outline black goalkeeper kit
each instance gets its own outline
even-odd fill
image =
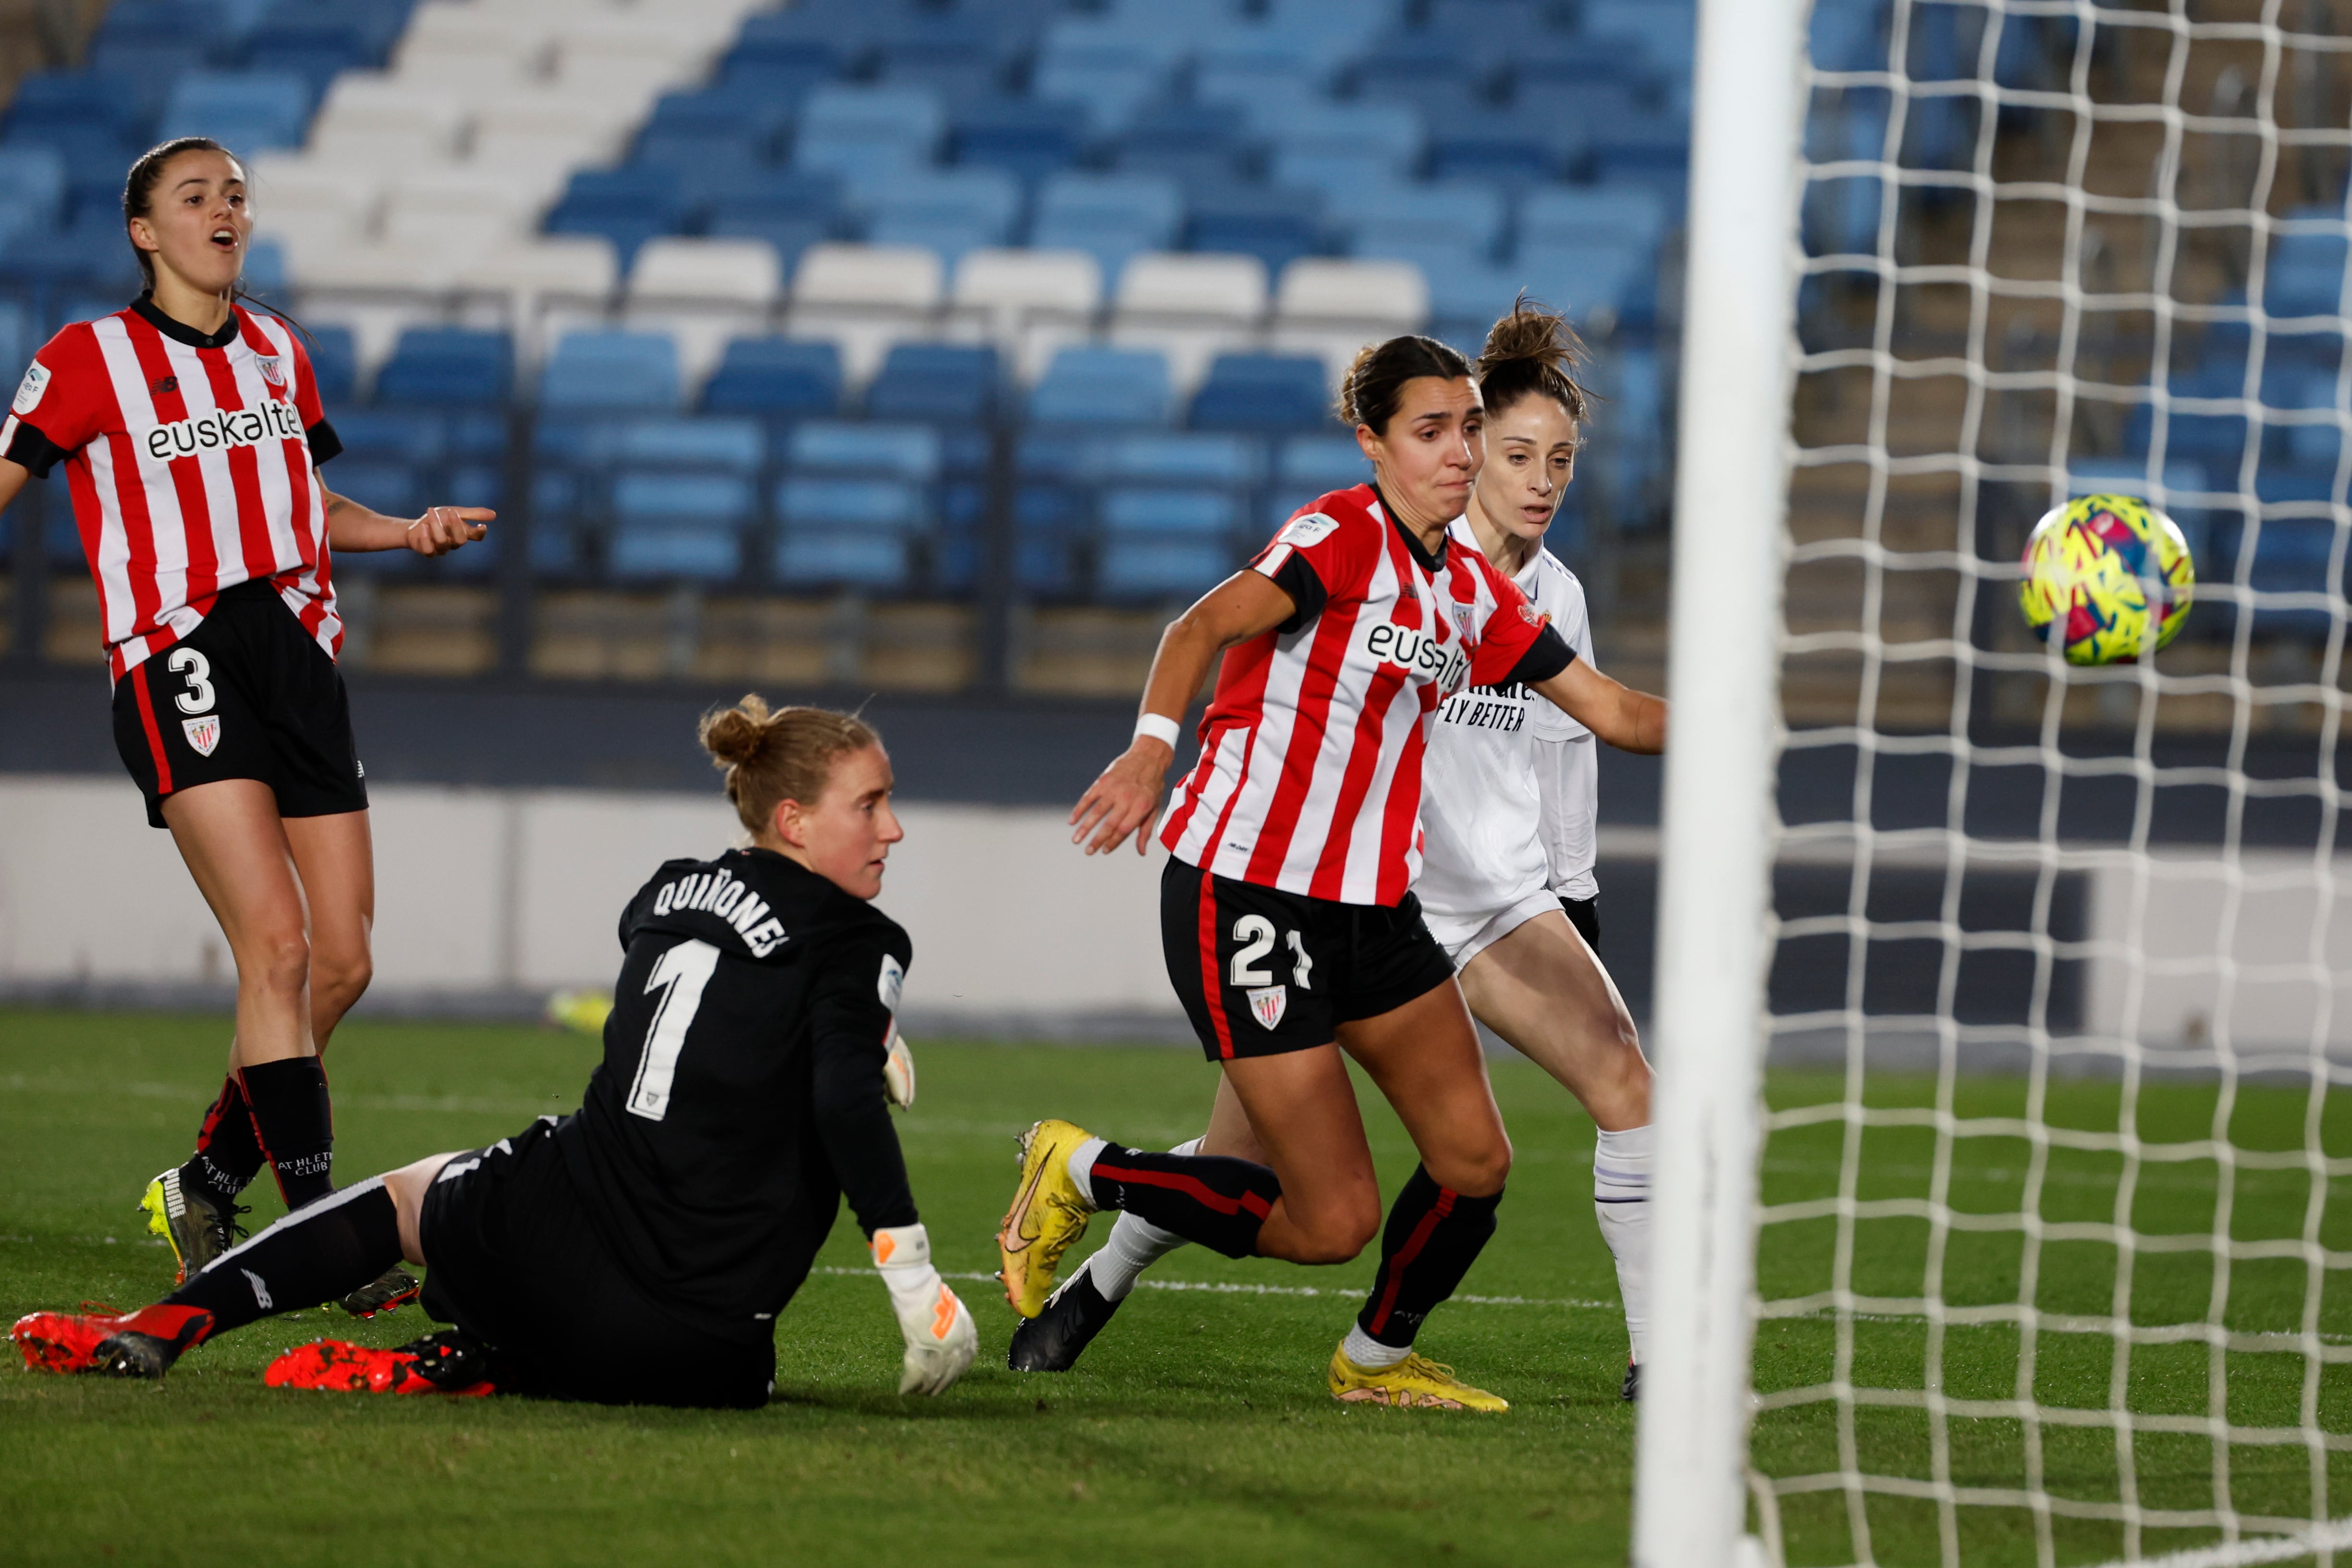
[[[884,1087],[884,1058],[911,944],[896,922],[783,856],[756,849],[667,864],[630,903],[619,928],[625,953],[604,1048],[579,1111],[451,1160],[428,1194],[423,1215],[426,1310],[495,1346],[502,1389],[614,1402],[741,1406],[765,1402],[773,1371],[772,1322],[803,1280],[845,1195],[865,1231],[918,1222]]]

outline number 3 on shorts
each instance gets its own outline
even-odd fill
[[[196,649],[182,647],[172,650],[166,660],[168,669],[184,676],[189,690],[175,696],[174,700],[182,711],[191,715],[202,714],[212,709],[215,701],[215,692],[209,680],[210,668],[207,658]]]

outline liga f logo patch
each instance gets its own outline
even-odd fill
[[[1287,988],[1284,984],[1249,990],[1247,996],[1253,1015],[1265,1029],[1271,1031],[1277,1027],[1286,1013]]]
[[[199,755],[208,757],[214,752],[221,738],[222,729],[220,716],[215,713],[183,720],[183,730],[188,743]]]

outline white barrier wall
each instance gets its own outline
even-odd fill
[[[625,901],[665,858],[714,854],[742,837],[731,808],[719,796],[379,786],[371,792],[378,873],[375,996],[498,994],[609,984],[618,960],[615,925]],[[994,1021],[1121,1015],[1173,1020],[1181,1016],[1164,976],[1157,931],[1159,854],[1082,857],[1057,811],[914,804],[899,807],[908,839],[894,849],[880,905],[908,929],[917,952],[907,992],[909,1019]],[[51,985],[156,987],[226,983],[234,977],[224,943],[166,834],[145,827],[135,789],[112,778],[17,776],[0,780],[0,984],[23,991]]]

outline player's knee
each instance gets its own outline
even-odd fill
[[[1333,1265],[1349,1262],[1360,1255],[1378,1234],[1381,1216],[1376,1198],[1363,1202],[1340,1205],[1316,1215],[1300,1228],[1300,1246],[1295,1262],[1317,1265]]]
[[[373,956],[363,950],[354,954],[334,954],[312,953],[310,977],[314,1005],[324,1004],[346,1011],[367,989],[373,979]]]
[[[239,954],[240,982],[271,992],[298,994],[310,981],[311,949],[308,939],[299,926],[290,929],[264,932]]]
[[[1458,1151],[1445,1162],[1446,1170],[1431,1169],[1430,1174],[1439,1184],[1468,1196],[1484,1197],[1501,1192],[1507,1184],[1512,1164],[1512,1151],[1507,1136],[1497,1130],[1492,1140],[1476,1147]]]

